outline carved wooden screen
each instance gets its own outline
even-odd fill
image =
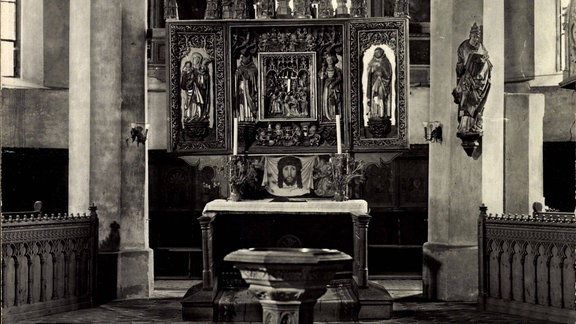
[[[73,310],[92,306],[94,298],[96,278],[96,258],[98,239],[98,220],[95,207],[90,207],[91,215],[67,214],[18,213],[2,214],[2,321],[15,323],[32,317]]]
[[[573,213],[537,213],[533,215],[514,215],[508,214],[498,215],[486,214],[487,207],[481,207],[479,222],[479,304],[485,310],[522,315],[559,322],[570,323],[576,321],[575,284],[576,220]]]

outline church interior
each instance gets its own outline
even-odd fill
[[[459,322],[574,323],[576,313],[576,0],[18,0],[1,0],[1,100],[2,322],[95,322],[106,309],[120,310],[103,321],[319,323],[445,323],[449,313]],[[402,300],[400,287],[417,291],[418,299]],[[130,318],[125,308],[145,312]]]

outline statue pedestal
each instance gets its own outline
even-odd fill
[[[391,129],[391,121],[389,118],[375,117],[370,117],[368,121],[368,128],[370,132],[373,136],[375,138],[384,138],[390,133]]]
[[[457,133],[457,137],[461,139],[462,143],[461,145],[464,150],[469,157],[473,156],[478,156],[481,145],[482,134],[477,132],[468,132],[466,133]]]
[[[343,269],[346,264],[352,261],[352,257],[340,251],[327,249],[287,248],[274,248],[270,249],[241,249],[227,255],[223,260],[231,262],[240,272],[243,278],[249,285],[249,289],[259,300],[263,310],[263,323],[290,323],[313,324],[314,306],[318,298],[322,296],[327,290],[326,286],[339,270]]]
[[[209,122],[205,120],[201,121],[190,121],[186,120],[188,121],[184,121],[184,129],[183,131],[185,140],[199,141],[204,140],[209,133]]]

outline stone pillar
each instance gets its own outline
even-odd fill
[[[504,27],[507,35],[512,35],[506,39],[506,55],[505,78],[507,82],[516,82],[527,81],[534,78],[535,73],[534,54],[535,49],[534,26],[534,9],[535,3],[540,1],[526,1],[504,0],[505,8],[507,13]]]
[[[506,42],[504,28],[506,12],[502,0],[484,0],[484,33],[483,42],[488,51],[493,67],[491,77],[491,89],[485,106],[484,117],[484,130],[482,154],[482,201],[494,214],[503,212],[504,180],[504,99],[505,66],[507,62],[505,58],[505,46]],[[476,222],[478,218],[478,208],[480,204],[475,204],[474,209],[474,228],[476,228]],[[478,242],[475,234],[474,241]]]
[[[368,288],[368,230],[369,222],[372,216],[366,214],[354,216],[355,230],[354,242],[355,246],[355,256],[356,260],[354,261],[357,273],[357,283],[360,288]]]
[[[44,19],[43,15],[44,11],[44,0],[31,0],[29,1],[20,1],[19,4],[21,6],[20,10],[26,14],[26,23],[19,25],[20,33],[27,36],[21,38],[20,51],[27,55],[21,55],[20,70],[20,75],[24,78],[26,82],[38,86],[44,86],[44,29]]]
[[[562,73],[566,58],[560,52],[560,41],[559,36],[561,33],[559,29],[564,27],[559,24],[561,17],[561,5],[560,1],[554,0],[540,0],[534,2],[534,21],[532,25],[534,26],[534,47],[533,54],[534,60],[538,60],[534,64],[534,80],[530,81],[530,86],[555,86],[562,81],[563,74]]]
[[[505,199],[504,212],[509,213],[528,214],[532,213],[532,204],[536,201],[544,204],[543,189],[543,120],[545,104],[545,98],[543,94],[505,94],[505,131],[506,135],[505,146]]]
[[[429,198],[428,239],[423,248],[423,273],[424,295],[431,299],[471,301],[476,300],[478,267],[477,256],[477,230],[478,206],[485,202],[492,211],[502,211],[503,179],[503,80],[504,6],[501,0],[477,0],[471,1],[443,0],[432,0],[431,5],[431,59],[430,120],[439,120],[443,125],[443,143],[430,143],[429,178]],[[456,137],[457,127],[457,106],[453,101],[451,93],[456,84],[457,47],[469,37],[470,29],[475,22],[483,28],[483,43],[493,64],[491,88],[484,110],[484,134],[479,151],[469,157],[461,146],[461,141]]]
[[[137,0],[119,0],[122,8],[121,45],[121,87],[122,91],[121,110],[121,149],[120,161],[122,174],[120,178],[121,190],[119,194],[121,198],[121,228],[122,240],[119,263],[118,276],[118,293],[120,298],[139,297],[147,297],[153,292],[153,262],[152,251],[149,247],[148,198],[148,148],[146,144],[138,145],[130,140],[126,143],[134,124],[145,128],[147,124],[146,107],[147,100],[146,77],[147,66],[146,53],[147,5],[145,1]]]
[[[47,87],[65,88],[69,86],[69,45],[65,40],[69,40],[69,27],[70,15],[69,11],[70,7],[69,0],[65,1],[59,0],[44,0],[44,17],[51,17],[43,20],[44,26],[43,30],[44,34],[44,85]]]
[[[70,48],[70,79],[69,206],[70,210],[85,210],[91,202],[98,206],[100,223],[100,252],[104,253],[100,259],[100,280],[107,284],[114,282],[115,298],[148,297],[152,290],[153,279],[152,255],[148,245],[147,153],[146,145],[127,144],[126,140],[130,135],[131,123],[144,123],[146,119],[145,53],[146,9],[145,2],[134,0],[77,0],[70,3]]]
[[[202,244],[203,266],[202,276],[203,280],[203,290],[211,290],[213,287],[214,276],[213,271],[213,261],[212,257],[213,253],[213,243],[212,239],[213,235],[212,222],[213,216],[204,215],[198,218],[202,233]]]
[[[70,44],[69,63],[70,61],[69,86],[69,178],[68,184],[69,188],[69,212],[84,210],[91,204],[90,190],[91,148],[92,147],[91,138],[92,129],[91,122],[91,106],[92,102],[91,87],[91,56],[90,4],[89,0],[70,1],[70,12],[74,12],[70,17]]]

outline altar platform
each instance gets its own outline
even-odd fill
[[[234,202],[220,199],[212,201],[205,206],[202,216],[198,218],[202,231],[203,277],[201,283],[191,287],[181,301],[183,320],[190,321],[241,322],[262,321],[262,310],[257,298],[247,291],[247,285],[233,266],[223,260],[228,253],[245,248],[273,248],[280,247],[336,249],[352,256],[353,260],[348,267],[338,273],[328,286],[328,290],[317,302],[314,309],[315,321],[334,322],[355,322],[361,320],[389,319],[392,315],[392,299],[384,287],[368,280],[367,253],[367,235],[370,216],[367,202],[363,200],[352,200],[339,202],[323,199],[312,199],[292,198],[281,202],[276,199],[250,200]]]

